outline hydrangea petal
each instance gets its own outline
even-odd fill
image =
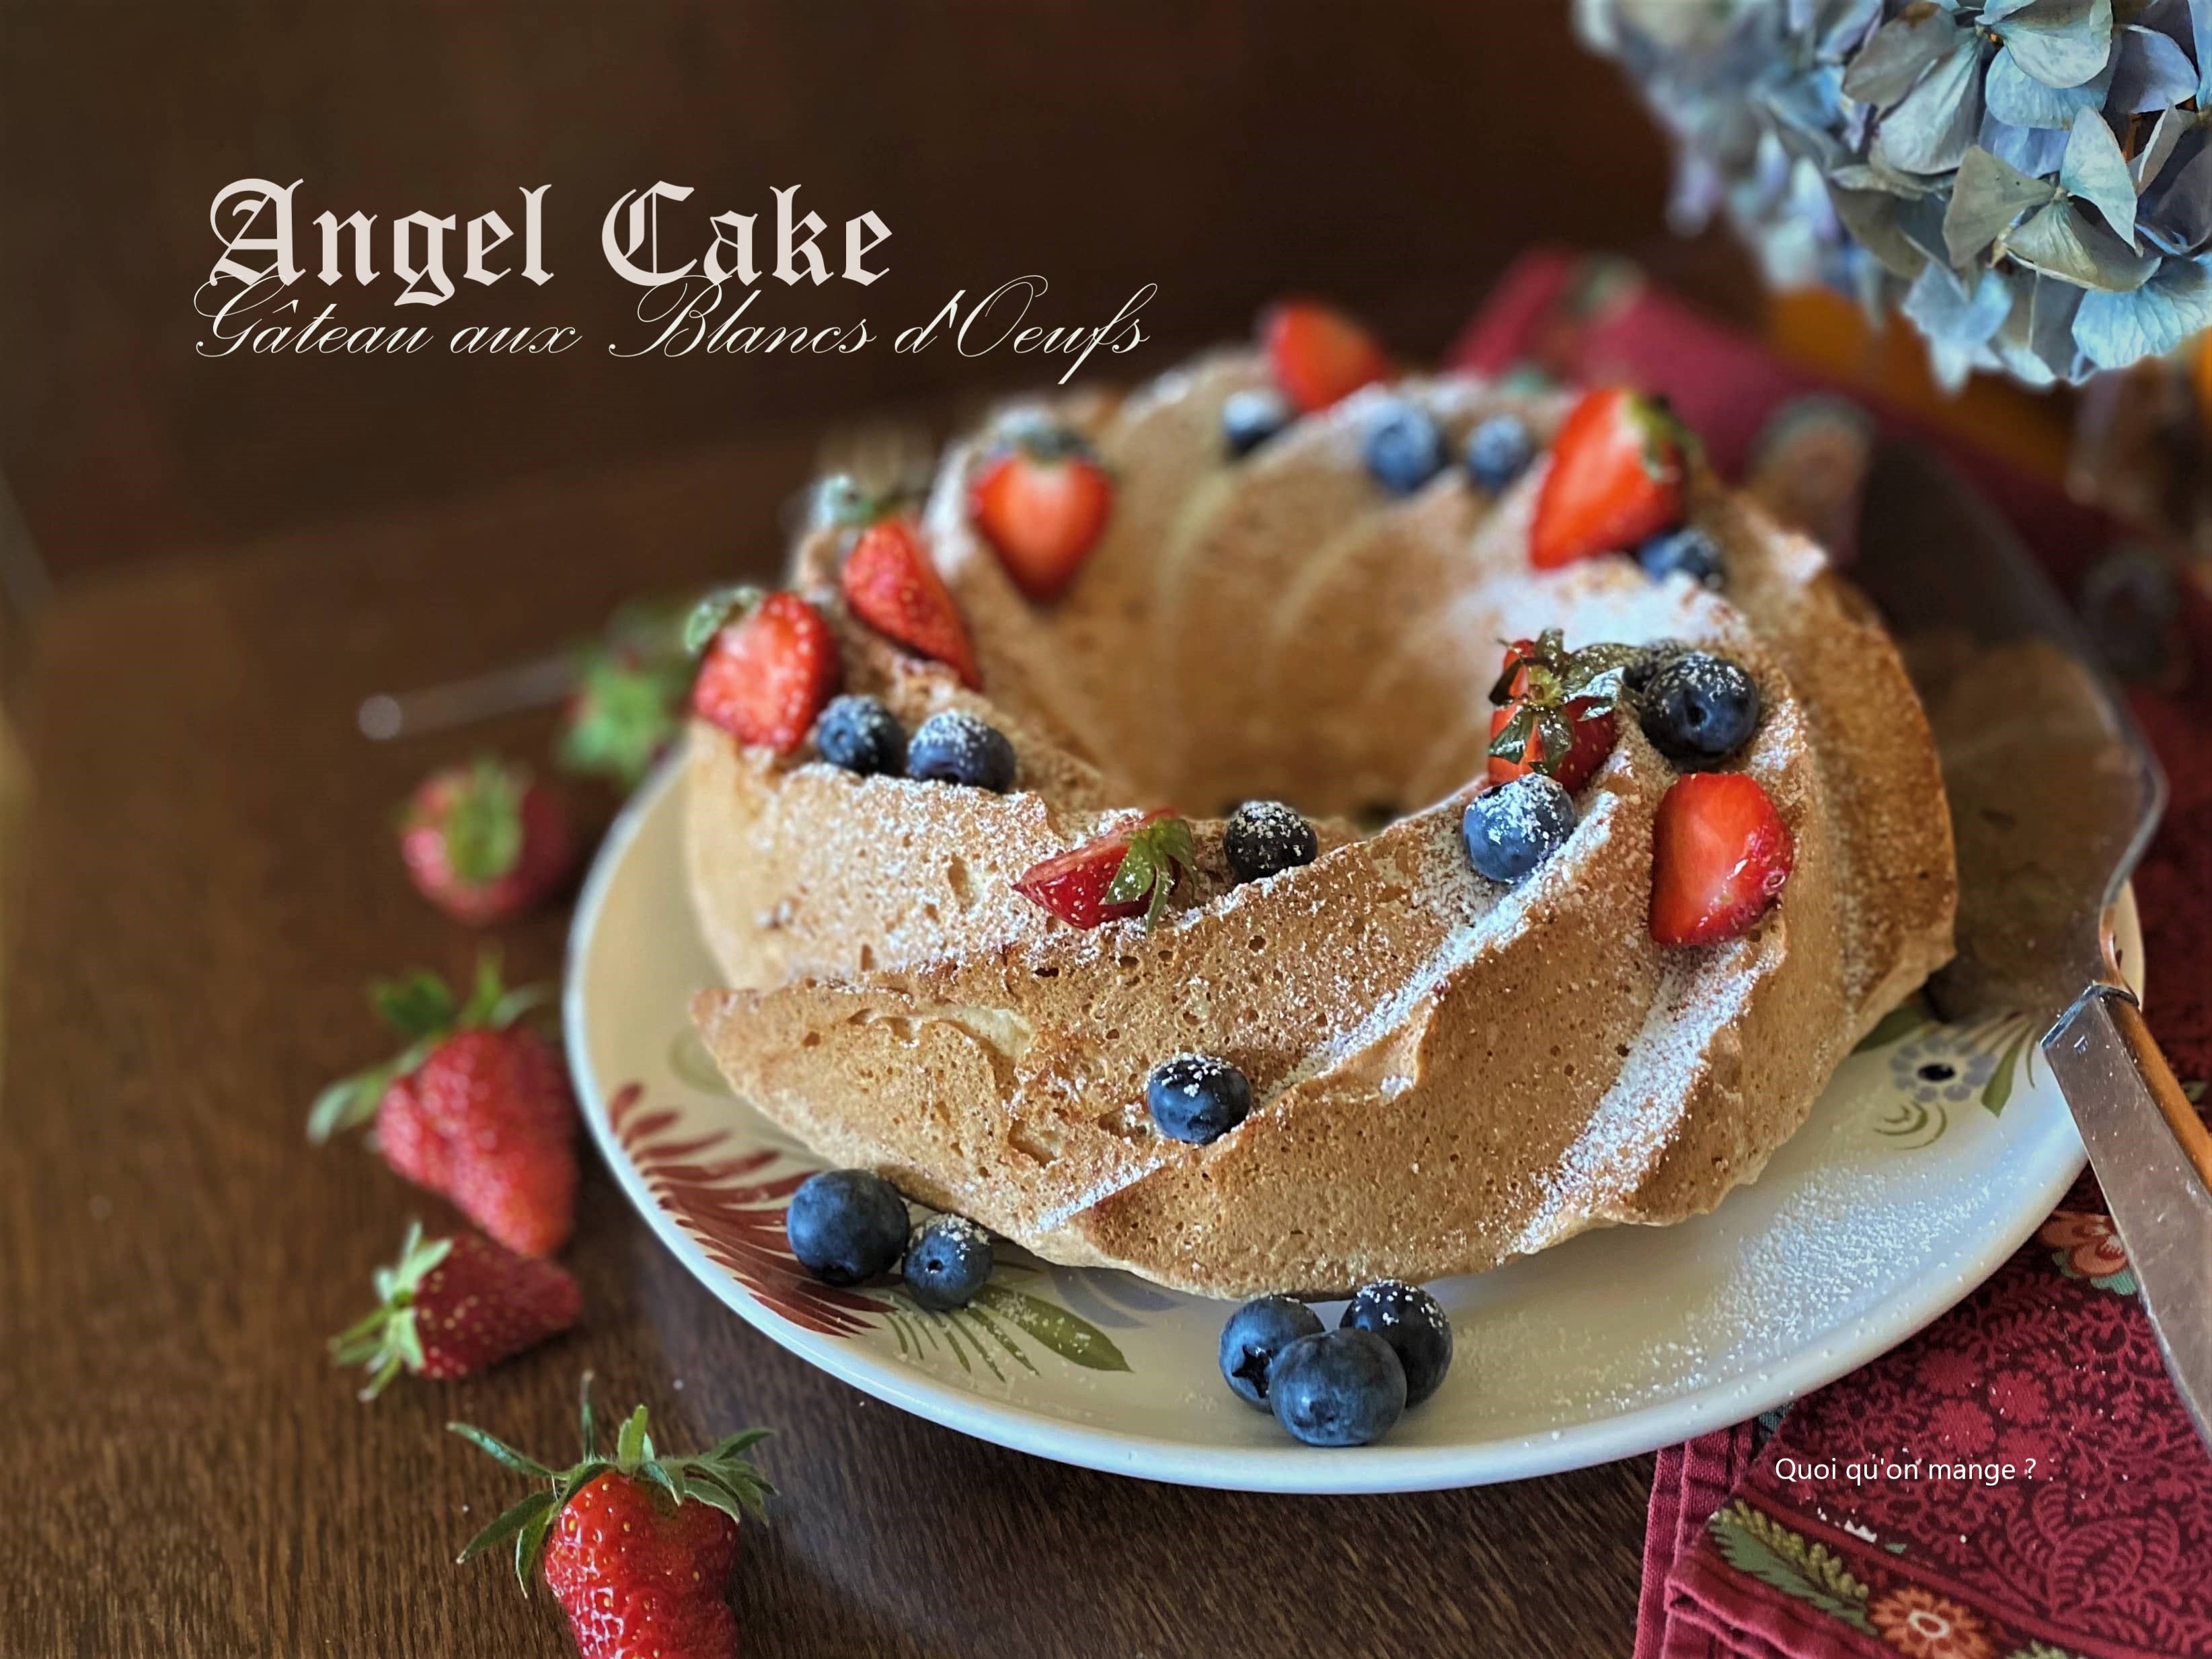
[[[2166,253],[2194,253],[2212,239],[2212,143],[2201,130],[2186,134],[2175,147],[2172,156],[2139,201],[2137,219],[2142,238]]]
[[[2019,67],[2045,86],[2056,88],[2080,86],[2107,70],[2112,56],[2113,26],[2112,0],[2027,0],[2027,3],[2009,7],[2000,0],[1983,10],[1982,21],[2002,39]]]
[[[2067,144],[2060,171],[2061,185],[2075,198],[2095,205],[2115,235],[2134,245],[2136,197],[2126,159],[2102,113],[2086,108],[2077,115]]]
[[[2200,108],[2212,107],[2212,0],[2187,0],[2192,38],[2198,70],[2197,100]]]
[[[1917,276],[1928,257],[1899,228],[1897,220],[1901,204],[1897,198],[1878,192],[1832,187],[1831,197],[1839,221],[1881,270],[1906,281]]]
[[[2143,256],[2120,241],[2076,204],[2061,200],[2044,209],[2002,238],[2001,246],[2015,261],[2032,269],[2087,288],[2122,292],[2137,287],[2158,267],[2155,257]]]
[[[2121,31],[2106,106],[2118,115],[2163,111],[2196,95],[2197,70],[2187,54],[2168,34],[2132,24]]]
[[[1960,166],[1943,224],[1946,251],[1952,264],[1963,264],[1976,257],[2028,210],[2049,204],[2057,191],[2051,181],[2028,176],[1989,150],[1978,147],[1969,150]]]
[[[2157,178],[2183,138],[2194,128],[2191,112],[2172,108],[2160,116],[2148,139],[2130,162],[2130,171],[2138,196],[2144,194]]]
[[[1881,122],[1869,157],[1906,173],[1943,173],[1957,167],[1978,131],[1983,112],[1978,45],[1968,33],[1951,52],[1937,62]]]
[[[1973,368],[1995,366],[1996,360],[1987,347],[2012,311],[2012,296],[2004,277],[1996,271],[1985,271],[1972,291],[1941,262],[1930,260],[1909,289],[1901,309],[1931,343],[1931,363],[1940,384],[1955,391]]]
[[[2212,324],[2212,271],[2202,258],[2167,260],[2151,278],[2130,294],[2093,293],[2085,296],[2075,318],[2074,336],[2084,354],[2101,369],[2120,368],[2147,356],[2165,354]]]
[[[2069,130],[2076,112],[2083,107],[2102,107],[2113,66],[2110,65],[2086,83],[2069,88],[2053,88],[2035,78],[2021,66],[2009,45],[1999,50],[1990,64],[1984,84],[1988,109],[2002,120],[2017,126]]]
[[[1924,13],[1912,13],[1893,19],[1875,32],[1848,67],[1841,86],[1845,96],[1886,109],[1903,100],[1926,70],[1954,52],[1963,33],[1948,10],[1936,9]]]
[[[1978,142],[1981,147],[2021,173],[2033,178],[2048,178],[2057,173],[2067,140],[2067,131],[2014,125],[1985,112]]]

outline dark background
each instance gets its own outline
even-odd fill
[[[892,228],[874,287],[765,288],[751,315],[769,321],[921,321],[949,295],[1036,271],[1052,283],[1040,316],[1101,323],[1143,283],[1160,285],[1144,316],[1150,343],[1106,374],[1147,376],[1194,345],[1245,332],[1258,306],[1279,291],[1316,290],[1365,315],[1409,356],[1439,351],[1517,248],[1549,239],[1680,260],[1663,236],[1664,155],[1615,73],[1572,41],[1565,0],[1394,0],[1389,3],[852,4],[664,0],[603,5],[240,5],[18,0],[0,12],[0,465],[51,570],[62,583],[125,561],[455,496],[506,481],[662,454],[767,425],[816,427],[871,405],[1036,380],[1036,364],[1007,356],[892,355],[885,339],[850,357],[613,360],[606,343],[638,337],[635,290],[605,267],[599,222],[617,195],[664,179],[697,189],[675,216],[693,236],[720,210],[774,216],[769,186],[799,183],[835,262],[845,217],[872,209]],[[560,357],[493,361],[448,357],[441,344],[411,359],[196,357],[192,295],[219,251],[208,219],[216,191],[240,177],[295,179],[306,312],[335,296],[340,321],[424,323],[441,339],[466,323],[568,322],[588,337]],[[495,208],[520,233],[519,187],[548,183],[549,285],[470,283],[444,306],[392,307],[398,283],[322,287],[316,212],[376,214],[379,268],[388,272],[390,219],[418,209],[460,220]]]

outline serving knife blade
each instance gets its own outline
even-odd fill
[[[1930,982],[1929,995],[1947,1019],[2024,1011],[2045,1030],[2041,1048],[2075,1119],[2131,1263],[2173,1380],[2201,1434],[2212,1443],[2212,1140],[2149,1036],[2116,956],[2112,919],[2124,884],[2154,832],[2166,799],[2163,773],[2123,702],[2102,678],[2069,610],[2002,517],[1925,449],[1889,442],[1879,447],[1867,480],[1851,578],[1886,615],[1936,731],[1958,846],[1960,884],[1957,959]]]

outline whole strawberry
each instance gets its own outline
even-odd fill
[[[703,652],[691,698],[694,712],[742,743],[788,756],[799,748],[841,681],[842,665],[836,641],[821,613],[797,594],[739,586],[719,591],[701,601],[685,626],[685,643],[693,652]]]
[[[517,1019],[544,995],[538,988],[503,991],[495,954],[484,953],[470,999],[462,1006],[440,977],[426,971],[371,987],[372,1006],[412,1042],[398,1057],[329,1085],[313,1103],[307,1133],[319,1145],[339,1130],[375,1122],[379,1149],[395,1173],[447,1197],[494,1239],[526,1255],[544,1256],[557,1251],[572,1233],[578,1177],[575,1104],[562,1061],[546,1040]]]
[[[573,867],[574,841],[560,797],[520,764],[489,757],[434,772],[417,787],[402,814],[399,829],[401,853],[412,882],[422,895],[457,921],[478,927],[510,920],[532,909],[561,886]]]
[[[402,1370],[439,1381],[465,1376],[535,1346],[574,1325],[581,1310],[580,1291],[573,1276],[555,1263],[523,1257],[472,1234],[426,1242],[418,1224],[410,1224],[396,1264],[378,1269],[374,1279],[380,1306],[329,1344],[337,1364],[367,1366],[372,1376],[361,1392],[363,1400],[374,1398]]]
[[[1560,629],[1548,629],[1534,641],[1516,641],[1506,648],[1501,676],[1491,691],[1493,711],[1486,772],[1492,781],[1503,782],[1536,770],[1553,776],[1569,792],[1580,790],[1611,753],[1617,738],[1615,710],[1623,677],[1638,653],[1625,645],[1599,644],[1568,652]]]
[[[739,1634],[724,1589],[737,1558],[742,1519],[746,1511],[758,1516],[773,1490],[744,1454],[768,1432],[756,1429],[731,1436],[706,1453],[680,1458],[656,1454],[642,1405],[622,1425],[611,1460],[597,1450],[589,1374],[586,1375],[581,1413],[584,1458],[568,1470],[555,1471],[466,1424],[447,1426],[505,1465],[544,1484],[504,1513],[464,1547],[463,1563],[513,1538],[515,1573],[526,1593],[542,1558],[542,1576],[565,1613],[583,1659],[736,1659]]]

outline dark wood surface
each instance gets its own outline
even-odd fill
[[[594,1162],[570,1259],[586,1291],[586,1323],[568,1337],[470,1383],[401,1386],[370,1407],[324,1360],[322,1339],[355,1315],[410,1215],[448,1218],[356,1145],[310,1150],[301,1121],[319,1084],[383,1052],[360,994],[368,976],[421,962],[459,971],[474,945],[412,896],[391,845],[386,813],[425,766],[489,743],[529,753],[544,740],[544,720],[377,749],[352,733],[356,700],[522,658],[593,624],[618,597],[767,563],[775,501],[805,475],[809,443],[800,433],[81,583],[46,616],[19,706],[36,796],[12,856],[0,1144],[0,1651],[17,1659],[150,1654],[188,1659],[503,1659],[570,1650],[550,1601],[524,1601],[501,1564],[452,1565],[455,1547],[517,1490],[513,1478],[441,1431],[457,1414],[531,1448],[566,1450],[578,1373],[595,1369],[605,1402],[648,1401],[668,1444],[757,1422],[777,1428],[763,1462],[787,1494],[749,1538],[733,1592],[751,1654],[1297,1659],[1320,1655],[1625,1655],[1633,1620],[1648,1459],[1502,1488],[1368,1499],[1262,1498],[1139,1483],[1019,1456],[909,1418],[811,1370],[729,1315],[663,1251]],[[553,915],[501,934],[517,971],[553,972],[564,919]]]
[[[605,342],[635,336],[636,293],[606,270],[599,219],[619,195],[662,179],[694,186],[705,211],[773,212],[768,189],[793,183],[830,224],[871,209],[892,228],[880,283],[793,292],[769,282],[754,314],[772,322],[921,321],[957,289],[976,295],[1030,271],[1052,283],[1039,314],[1102,322],[1142,283],[1161,285],[1146,315],[1164,367],[1185,349],[1243,331],[1258,305],[1283,290],[1316,289],[1361,312],[1404,351],[1433,355],[1518,248],[1541,239],[1637,252],[1662,237],[1665,158],[1629,90],[1571,38],[1566,0],[964,0],[955,5],[850,0],[518,0],[298,6],[252,0],[18,0],[0,30],[0,466],[59,576],[434,495],[453,498],[501,480],[637,459],[764,422],[832,416],[880,400],[1032,383],[1033,368],[1005,355],[611,361]],[[300,180],[300,233],[316,266],[316,213],[475,215],[495,207],[519,228],[517,188],[547,182],[548,285],[465,283],[447,305],[393,310],[394,283],[324,290],[348,322],[574,324],[591,337],[566,356],[519,360],[197,357],[191,296],[219,252],[208,222],[216,191],[248,177]]]

